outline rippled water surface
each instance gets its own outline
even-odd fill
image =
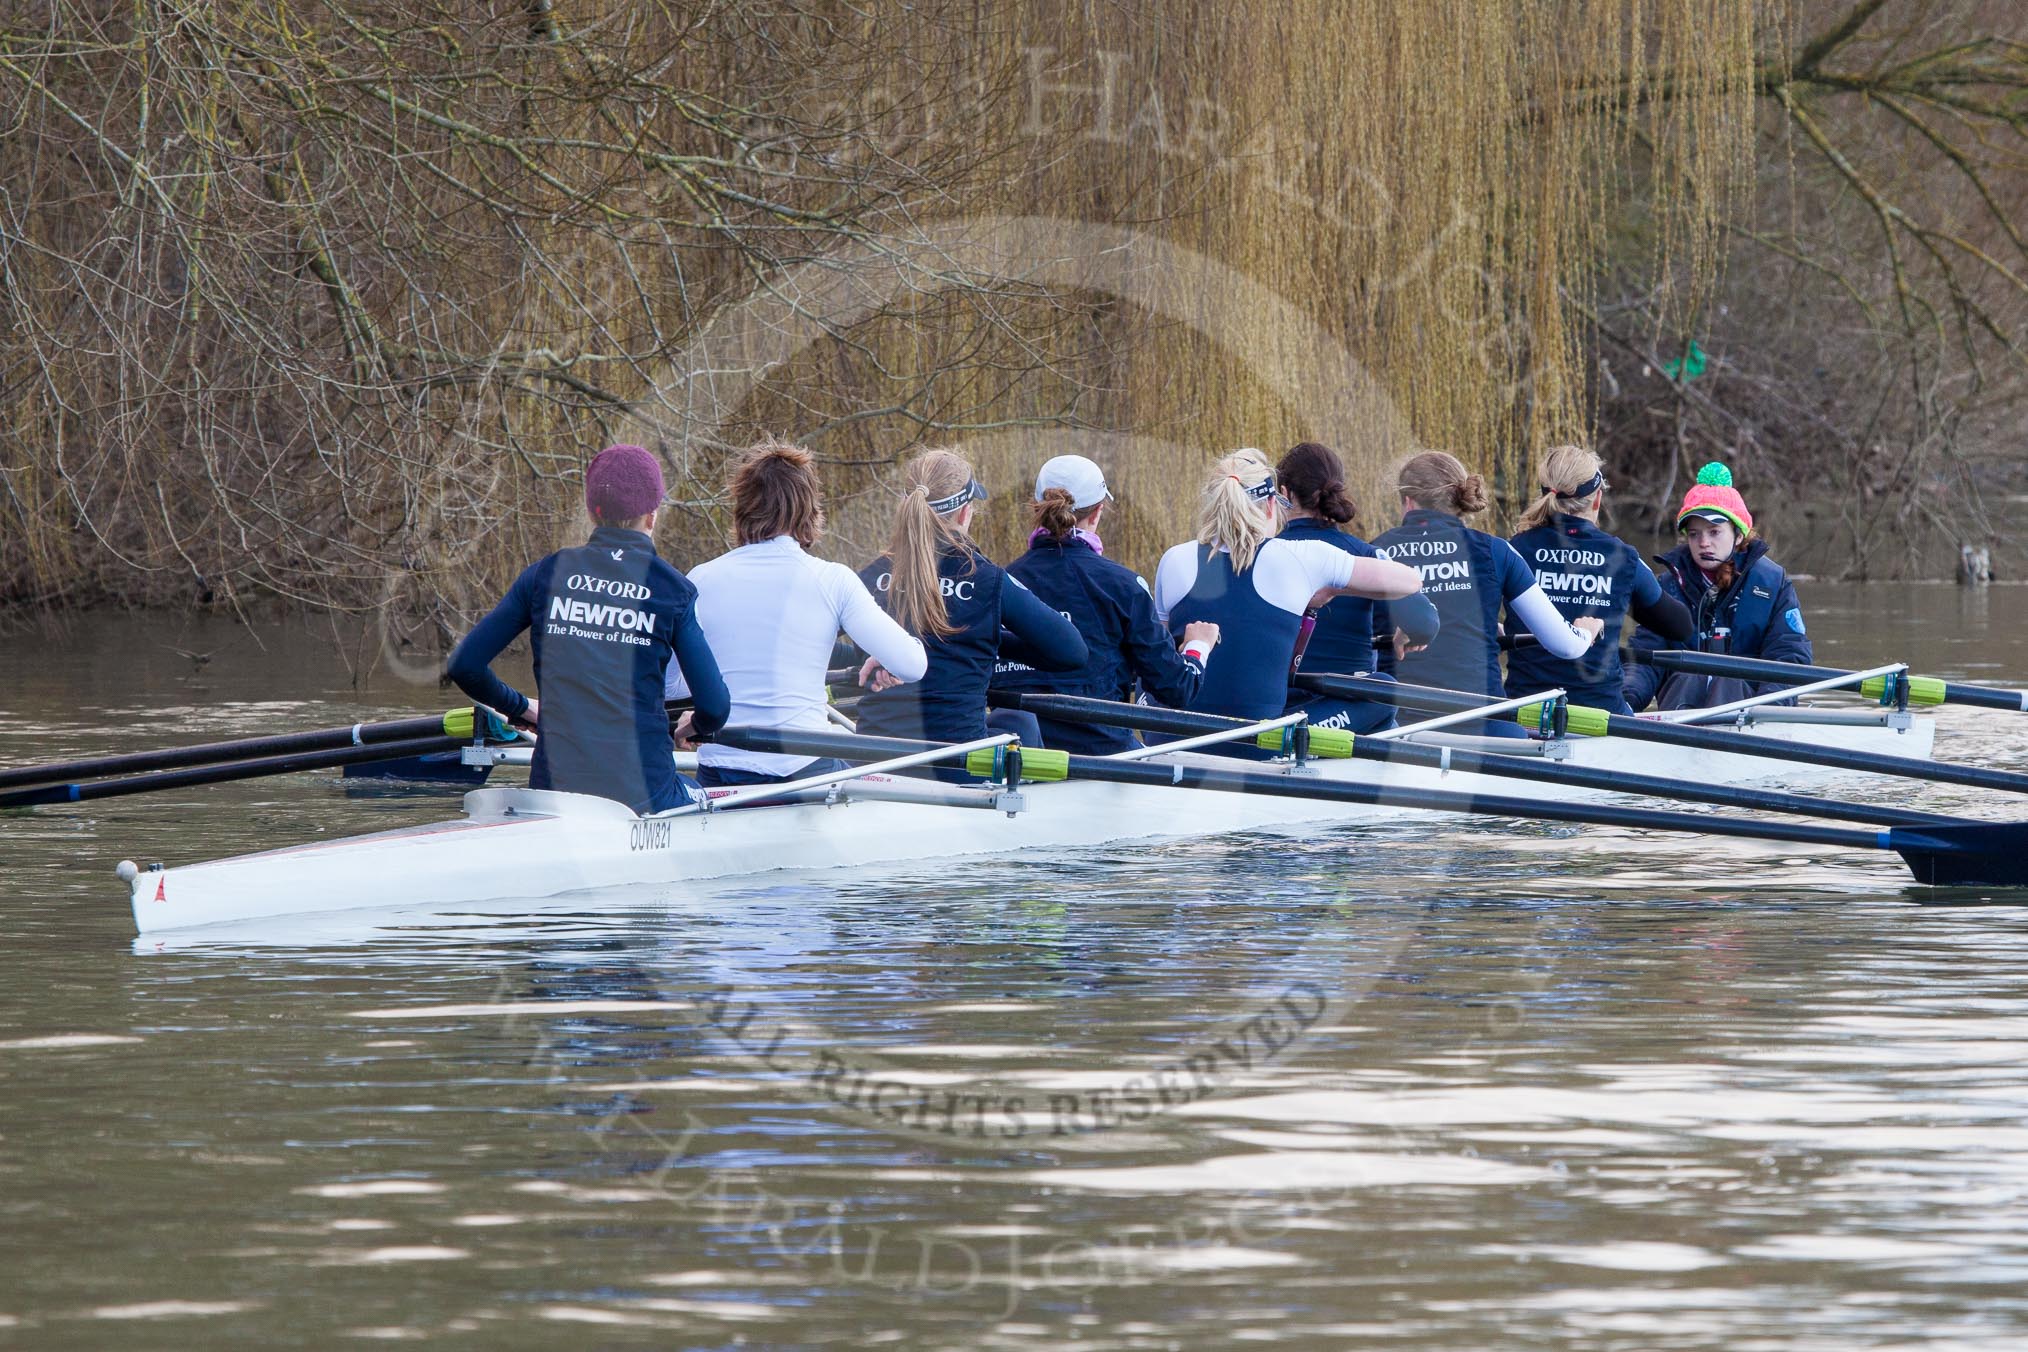
[[[1486,822],[1267,836],[853,876],[759,877],[707,889],[578,896],[524,915],[386,911],[134,941],[115,860],[189,860],[449,816],[450,797],[348,797],[328,774],[0,815],[0,1347],[332,1346],[404,1338],[450,1347],[1723,1348],[2020,1348],[2028,1321],[2028,908],[1927,899],[1888,856]],[[0,764],[441,708],[440,692],[384,682],[356,692],[326,635],[111,617],[0,653]],[[2028,589],[1810,588],[1820,658],[1855,665],[1907,655],[1935,675],[2028,678]],[[1939,756],[2028,769],[2024,719],[1945,711]],[[2000,817],[2020,810],[1961,790],[1854,786],[1853,792]]]

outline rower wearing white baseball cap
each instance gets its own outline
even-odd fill
[[[1133,699],[1136,681],[1158,703],[1183,708],[1194,697],[1203,678],[1205,660],[1219,639],[1217,624],[1188,625],[1179,644],[1157,617],[1147,583],[1131,569],[1105,557],[1099,528],[1106,506],[1113,501],[1100,466],[1082,455],[1060,455],[1045,462],[1036,478],[1029,550],[1007,570],[1044,602],[1069,618],[1085,639],[1090,658],[1081,669],[1046,673],[1006,660],[995,668],[993,688],[1028,693],[1055,693],[1119,701]],[[1131,748],[1135,743],[1125,729],[1041,719],[1045,745],[1081,754],[1106,754]]]

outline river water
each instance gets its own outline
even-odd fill
[[[678,895],[587,897],[525,915],[392,912],[136,943],[114,862],[203,858],[449,816],[445,796],[350,797],[326,774],[0,816],[0,1347],[335,1347],[405,1338],[444,1347],[1397,1348],[2020,1348],[2028,1321],[2028,908],[1928,903],[1890,858],[1533,826],[1358,829],[857,876],[764,877]],[[377,717],[453,701],[382,675],[356,690],[327,630],[101,616],[8,642],[0,660],[0,764]],[[2028,674],[2028,588],[1808,588],[1820,659],[1851,666],[1906,656],[1928,673],[1995,681]],[[2022,720],[1945,710],[1939,756],[2028,769]],[[1962,790],[1859,790],[2004,816]]]

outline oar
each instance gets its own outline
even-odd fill
[[[1249,793],[1360,806],[1384,806],[1577,824],[1638,828],[1866,850],[1891,850],[1901,855],[1918,881],[1929,884],[2028,887],[2028,823],[1998,823],[1898,826],[1876,831],[1798,823],[1765,823],[1701,814],[1348,783],[1262,771],[1243,771],[1183,763],[1131,762],[1045,750],[1022,749],[1023,777],[1036,783],[1065,779]],[[935,745],[905,740],[786,730],[726,729],[716,736],[725,743],[748,750],[860,760],[904,754]],[[969,756],[968,768],[982,776],[994,772],[995,749]]]
[[[1685,725],[1714,724],[1730,719],[1737,721],[1742,713],[1761,707],[1793,701],[1803,696],[1860,685],[1875,678],[1898,678],[1906,674],[1906,663],[1893,663],[1863,671],[1839,675],[1816,681],[1777,687],[1758,694],[1716,705],[1663,711],[1648,715],[1654,720]]]
[[[1645,651],[1634,649],[1631,658],[1661,668],[1690,674],[1740,678],[1760,683],[1792,685],[1836,678],[1850,678],[1864,673],[1825,667],[1807,666],[1699,652],[1672,650]],[[1906,681],[1910,705],[1927,706],[1949,704],[2015,711],[2028,711],[2028,692],[1954,682],[1926,676],[1869,675],[1858,687],[1864,697],[1894,702],[1893,681]]]
[[[316,751],[212,765],[159,771],[131,777],[47,785],[0,793],[0,808],[75,803],[162,790],[248,779],[388,759],[397,759],[456,748],[466,743],[464,738],[439,735],[332,750]]]
[[[896,773],[941,761],[960,760],[979,752],[991,753],[1019,741],[1013,733],[1002,733],[959,744],[896,743],[902,753],[877,762],[773,784],[747,786],[696,801],[663,814],[670,816],[692,815],[762,803],[882,773]],[[711,740],[722,740],[724,729]]]
[[[1820,666],[1804,665],[1676,649],[1652,650],[1623,646],[1620,651],[1622,663],[1642,663],[1688,674],[1738,678],[1764,684],[1801,684],[1816,681],[1863,676],[1857,692],[1866,698],[1895,703],[1893,682],[1906,682],[1910,706],[1956,705],[2028,712],[2028,691],[1946,681],[1924,675],[1867,675],[1863,672]],[[1538,643],[1533,634],[1502,635],[1499,646],[1509,650]]]
[[[490,711],[464,707],[433,715],[379,723],[371,723],[110,756],[59,763],[0,770],[0,790],[21,785],[84,780],[108,776],[239,761],[255,757],[360,747],[417,738],[471,740],[478,732],[493,740],[512,740],[515,734]]]
[[[1568,733],[1583,736],[1609,736],[1707,751],[1774,759],[1786,762],[2028,794],[2028,774],[1821,746],[1793,740],[1765,738],[1669,724],[1573,705],[1568,707]],[[1295,685],[1337,698],[1379,701],[1410,707],[1445,711],[1482,708],[1493,701],[1481,696],[1366,677],[1297,673],[1291,679]],[[1542,705],[1524,706],[1516,716],[1521,725],[1538,729],[1545,712]]]
[[[1847,803],[1797,794],[1712,785],[1551,761],[1398,741],[1379,734],[1359,737],[1334,729],[1311,729],[1312,751],[1321,758],[1351,758],[1547,783],[1575,788],[1664,798],[1747,810],[1806,815],[1878,825],[1956,825],[1967,819],[1896,808]],[[1079,697],[995,691],[989,698],[996,706],[1022,709],[1063,722],[1101,723],[1161,732],[1208,731],[1227,726],[1244,726],[1239,720]],[[1258,743],[1275,750],[1281,745],[1264,735]]]

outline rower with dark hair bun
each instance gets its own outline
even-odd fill
[[[1112,497],[1100,466],[1083,456],[1062,455],[1045,462],[1036,479],[1029,550],[1006,570],[1074,624],[1086,642],[1089,659],[1077,670],[1049,673],[1017,661],[1002,659],[993,675],[993,688],[1028,693],[1054,693],[1117,701],[1132,700],[1137,683],[1156,703],[1185,708],[1199,691],[1207,658],[1220,637],[1217,624],[1188,625],[1179,644],[1157,618],[1148,585],[1135,571],[1106,557],[1098,526]],[[1045,746],[1081,754],[1108,754],[1133,748],[1135,741],[1125,728],[1043,719],[1039,720]]]
[[[1312,674],[1377,675],[1376,643],[1392,643],[1399,649],[1426,644],[1439,632],[1439,615],[1426,597],[1417,594],[1391,602],[1346,595],[1331,599],[1310,613],[1312,628],[1299,655],[1300,670]],[[1345,528],[1357,518],[1357,508],[1347,488],[1342,460],[1329,446],[1306,441],[1291,448],[1275,467],[1288,504],[1280,539],[1323,541],[1357,557],[1378,557],[1377,549]],[[1344,728],[1357,734],[1380,731],[1395,723],[1395,706],[1381,702],[1337,700],[1291,686],[1285,712],[1306,711],[1311,727]]]

